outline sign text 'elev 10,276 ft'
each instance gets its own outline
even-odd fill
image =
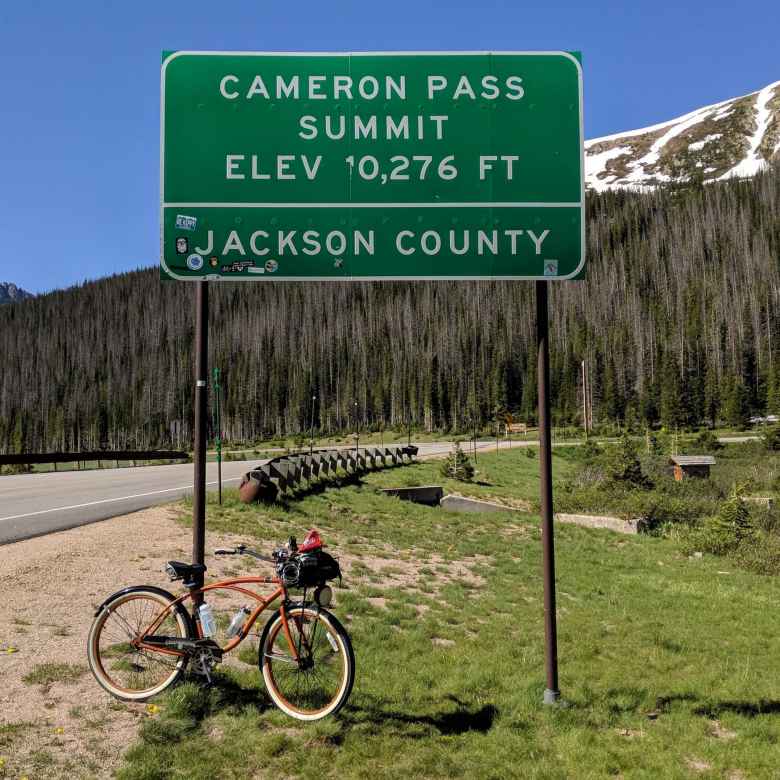
[[[164,55],[161,78],[161,264],[164,277],[182,279],[540,279],[572,279],[584,271],[582,73],[578,57],[566,52],[304,54],[185,52]]]

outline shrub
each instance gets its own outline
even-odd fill
[[[713,528],[725,541],[734,540],[730,543],[735,547],[747,541],[752,541],[755,535],[755,529],[750,516],[750,512],[743,497],[745,489],[743,485],[735,484],[729,496],[723,504],[719,512],[711,522]]]
[[[459,442],[455,442],[452,452],[447,457],[443,462],[440,469],[443,476],[461,481],[472,481],[474,474],[474,467],[467,455],[462,450]]]
[[[770,575],[777,575],[780,571],[780,537],[774,534],[762,534],[756,535],[752,542],[741,544],[737,550],[735,557],[738,564],[742,567],[759,574]]]
[[[607,475],[612,481],[631,485],[639,488],[648,489],[652,487],[652,482],[643,472],[634,441],[629,436],[624,435],[615,449],[611,452],[607,462]]]
[[[700,432],[694,440],[693,445],[694,449],[703,453],[718,451],[723,449],[724,445],[717,438],[712,431],[704,429],[704,431]]]
[[[530,447],[525,447],[525,454],[527,458],[532,459],[536,458],[536,448],[532,447],[528,446]]]
[[[602,448],[592,439],[587,439],[581,449],[581,454],[584,461],[591,462],[600,457],[603,453]]]
[[[744,485],[735,484],[729,496],[721,506],[717,514],[707,519],[697,528],[692,530],[685,545],[688,551],[696,550],[717,555],[725,555],[736,552],[741,547],[753,545],[757,540],[757,533],[750,516],[750,512],[743,497]]]
[[[659,440],[659,436],[648,432],[646,437],[648,453],[653,456],[660,456],[664,454],[664,446],[667,442]]]
[[[762,438],[765,449],[769,451],[776,451],[780,450],[780,424],[767,429],[763,435]]]
[[[32,473],[33,467],[29,464],[12,464],[0,466],[0,475],[15,475],[19,474]]]

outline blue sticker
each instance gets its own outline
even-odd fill
[[[175,228],[191,231],[197,230],[197,218],[195,217],[183,215],[176,215]]]
[[[554,277],[558,275],[558,260],[544,260],[544,277]]]
[[[274,273],[278,268],[278,261],[271,259],[266,262],[264,268],[269,273]]]
[[[204,264],[203,258],[198,254],[193,254],[188,255],[186,262],[189,269],[193,271],[198,271],[202,269]]]

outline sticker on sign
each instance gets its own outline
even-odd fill
[[[585,269],[582,92],[582,70],[578,55],[567,52],[416,52],[341,53],[181,52],[164,55],[161,73],[161,270],[163,277],[188,280],[227,278],[232,280],[581,279]],[[218,267],[207,268],[175,250],[182,235],[195,255],[217,257]]]

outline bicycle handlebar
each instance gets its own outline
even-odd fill
[[[263,555],[255,551],[249,549],[244,545],[239,545],[238,547],[231,549],[219,548],[214,551],[214,555],[248,555],[257,559],[260,560],[271,563],[275,563],[275,561],[272,557]]]

